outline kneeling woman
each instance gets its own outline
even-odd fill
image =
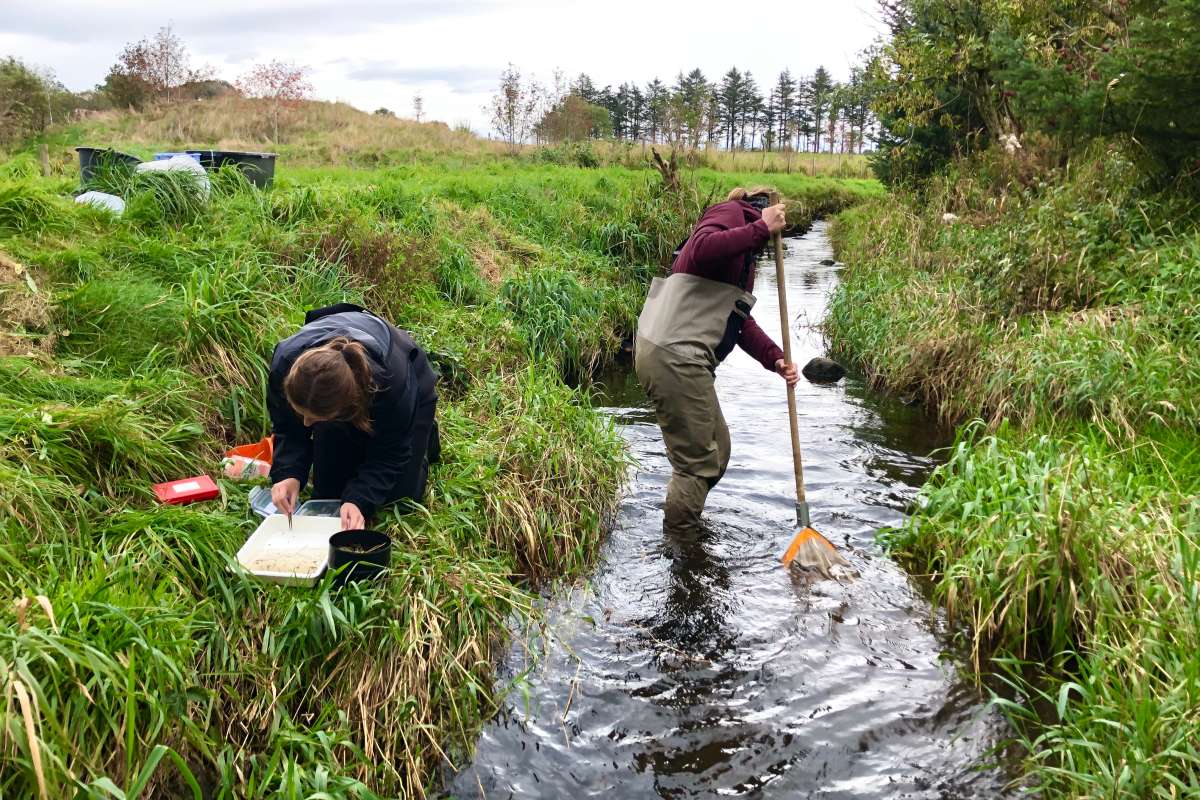
[[[270,367],[268,403],[274,437],[274,457],[271,472],[272,500],[282,513],[293,513],[311,468],[314,499],[341,499],[340,515],[343,529],[363,528],[382,506],[404,499],[419,501],[424,494],[430,461],[436,461],[439,447],[436,423],[436,375],[423,352],[406,333],[357,306],[341,304],[308,312],[303,328],[276,346]]]

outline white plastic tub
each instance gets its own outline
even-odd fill
[[[329,556],[329,537],[341,529],[340,517],[306,516],[294,515],[290,531],[286,515],[275,514],[265,518],[237,554],[238,563],[250,573],[264,580],[282,584],[308,586],[314,585],[326,569]]]

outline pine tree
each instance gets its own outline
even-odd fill
[[[791,136],[795,126],[796,84],[789,71],[785,69],[780,74],[773,92],[775,100],[776,133],[775,138],[780,148],[785,148],[789,145]]]
[[[763,149],[768,151],[773,150],[778,140],[778,134],[779,102],[776,88],[772,87],[767,97],[762,115],[761,124],[763,130],[762,141]]]
[[[647,85],[645,93],[645,128],[652,143],[657,141],[663,130],[669,98],[669,91],[660,79],[656,78]]]
[[[590,77],[585,73],[581,72],[574,82],[571,87],[571,92],[577,95],[588,103],[598,104],[599,97],[599,93]]]
[[[596,93],[595,98],[590,102],[595,106],[604,109],[607,113],[607,120],[602,119],[602,115],[596,115],[597,122],[592,134],[593,138],[602,138],[615,135],[615,120],[620,111],[615,94],[611,86],[607,85]]]
[[[749,124],[751,130],[751,146],[753,146],[753,139],[759,112],[763,104],[757,85],[751,73],[747,71],[743,75],[741,99],[741,106],[739,110],[739,131],[740,147],[746,150],[746,129]]]
[[[736,67],[732,67],[723,77],[719,89],[719,105],[720,121],[725,133],[725,147],[731,150],[734,146],[734,138],[738,123],[742,102],[743,76]]]
[[[613,134],[615,138],[620,139],[632,138],[631,123],[632,104],[631,99],[631,84],[622,82],[613,96],[613,105],[610,110],[612,115]]]
[[[813,122],[812,99],[811,81],[802,79],[797,81],[796,97],[792,120],[792,128],[795,139],[795,150],[802,150],[801,139],[807,140],[811,133]]]
[[[834,83],[829,93],[826,114],[825,130],[828,148],[830,153],[836,152],[836,134],[841,117],[844,100],[842,84]]]
[[[673,102],[680,120],[682,132],[691,148],[697,147],[704,131],[704,117],[707,110],[707,99],[708,83],[701,70],[697,68],[686,74],[679,73],[674,89]]]
[[[846,103],[844,112],[850,132],[850,151],[862,153],[866,130],[870,117],[870,94],[863,67],[852,67],[850,80],[844,88]]]
[[[830,109],[831,96],[834,88],[830,74],[823,66],[819,66],[814,73],[809,89],[811,124],[811,129],[814,136],[813,148],[815,152],[819,152],[821,139],[822,128]]]
[[[632,140],[642,140],[645,133],[646,102],[644,94],[636,84],[630,84],[629,97],[629,107],[627,123],[628,131],[628,137]]]

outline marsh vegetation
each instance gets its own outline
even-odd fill
[[[216,173],[207,199],[175,176],[106,176],[106,186],[129,204],[122,217],[70,202],[78,180],[65,155],[80,136],[121,136],[120,118],[57,133],[53,176],[41,178],[32,152],[18,153],[0,165],[0,301],[4,308],[0,363],[0,570],[17,603],[5,607],[0,675],[8,697],[0,790],[6,796],[314,796],[420,796],[428,790],[440,764],[463,756],[494,707],[493,658],[510,618],[531,613],[538,586],[580,573],[593,559],[628,461],[618,435],[588,405],[588,375],[615,355],[639,308],[646,279],[660,270],[706,197],[734,182],[762,179],[696,167],[682,192],[668,192],[649,166],[585,168],[496,155],[483,144],[461,149],[434,126],[406,139],[409,157],[387,167],[316,166],[325,144],[298,144],[302,165],[281,170],[273,190],[260,192],[235,172]],[[262,585],[231,566],[253,524],[244,484],[221,480],[221,499],[188,507],[160,507],[149,488],[157,481],[217,470],[218,455],[230,444],[256,440],[266,431],[264,371],[273,345],[301,324],[305,309],[342,301],[362,302],[415,333],[441,371],[443,462],[435,471],[425,508],[379,521],[393,538],[392,574],[381,587],[294,589]],[[798,219],[841,207],[875,190],[870,183],[792,176],[784,183]]]

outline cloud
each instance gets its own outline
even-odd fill
[[[408,84],[445,83],[455,92],[474,93],[491,89],[497,82],[502,69],[494,66],[430,66],[412,67],[384,61],[371,61],[362,63],[346,72],[346,77],[355,81],[384,81]]]
[[[334,3],[315,0],[249,4],[224,0],[199,4],[171,5],[168,10],[152,11],[129,2],[93,3],[83,4],[66,0],[43,0],[37,3],[3,3],[0,7],[0,30],[67,43],[94,43],[97,38],[122,41],[139,39],[170,23],[184,40],[254,36],[274,38],[299,35],[342,35],[376,30],[379,26],[413,24],[442,18],[472,16],[494,8],[492,0],[406,0],[400,3],[377,0],[344,0]]]
[[[832,3],[827,0],[800,0],[757,10],[751,15],[731,13],[728,0],[688,0],[686,15],[678,2],[648,3],[643,0],[439,0],[210,0],[184,5],[160,0],[0,0],[0,54],[53,67],[62,81],[76,91],[99,83],[124,44],[150,35],[170,23],[190,50],[193,65],[211,64],[221,77],[232,79],[253,62],[279,58],[309,65],[318,98],[343,100],[368,110],[382,105],[405,109],[419,90],[429,119],[468,120],[485,130],[485,101],[496,89],[503,66],[511,61],[526,75],[547,83],[558,66],[571,78],[585,70],[597,86],[633,81],[643,84],[657,75],[669,83],[678,71],[699,67],[713,80],[733,65],[752,71],[763,88],[785,66],[795,75],[809,75],[821,63],[843,78],[858,52],[880,32],[866,10],[875,0]],[[754,47],[761,38],[766,14],[772,30],[787,31],[779,46]],[[662,47],[663,30],[671,32],[671,47]]]

